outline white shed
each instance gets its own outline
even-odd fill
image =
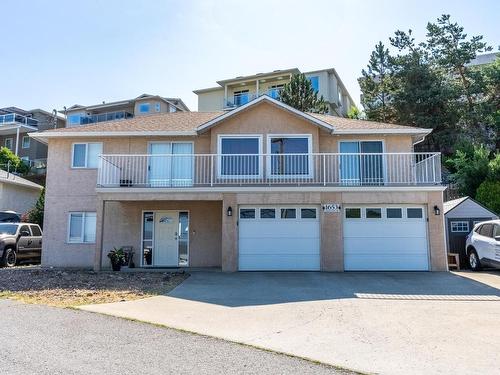
[[[471,198],[468,196],[445,202],[443,207],[446,226],[446,240],[448,252],[453,253],[458,253],[460,257],[461,266],[466,267],[465,246],[466,238],[473,228],[478,222],[495,219],[498,219],[498,215]]]
[[[14,211],[20,214],[22,214],[31,209],[35,204],[43,188],[44,187],[40,185],[23,178],[12,173],[9,173],[3,170],[0,170],[0,211]]]

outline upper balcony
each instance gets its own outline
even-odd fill
[[[100,155],[97,183],[97,188],[126,188],[132,190],[136,188],[203,188],[210,189],[218,187],[284,187],[289,186],[302,187],[371,186],[369,187],[436,185],[441,184],[441,153],[302,153],[300,154],[166,154],[122,155],[114,154]]]
[[[25,116],[15,113],[10,113],[6,114],[0,115],[0,126],[15,125],[26,125],[36,127],[38,127],[38,120],[35,119],[30,117]]]
[[[107,112],[103,113],[93,114],[88,114],[84,115],[82,114],[78,114],[68,115],[69,125],[85,125],[90,124],[107,121],[112,121],[132,118],[135,116],[131,113],[123,110],[121,111]]]
[[[279,99],[280,91],[281,93],[281,88],[271,88],[264,91],[256,92],[241,92],[235,93],[231,96],[225,97],[223,104],[223,109],[232,109],[240,106],[246,104],[252,100],[258,97],[263,95],[267,95],[274,99]]]

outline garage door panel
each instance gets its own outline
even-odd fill
[[[320,227],[318,219],[308,219],[304,218],[288,219],[277,218],[273,219],[260,219],[256,209],[256,217],[252,219],[239,219],[239,240],[238,244],[239,254],[239,269],[245,271],[270,270],[320,270]],[[279,207],[269,206],[265,208],[273,208],[279,213]],[[299,206],[296,213],[300,213]]]
[[[239,248],[239,254],[284,254],[319,254],[319,239],[310,240],[305,238],[296,239],[285,246],[283,246],[281,239],[271,238],[267,239],[267,241],[263,241],[257,238],[250,239],[240,239]]]
[[[319,236],[319,226],[317,221],[311,222],[304,221],[298,222],[297,221],[289,222],[284,220],[262,221],[257,220],[251,221],[244,220],[246,221],[240,221],[240,238],[287,238],[315,238]]]
[[[347,222],[345,225],[344,238],[354,237],[361,238],[386,237],[400,238],[413,237],[419,237],[426,236],[427,231],[426,230],[425,224],[420,221],[414,222],[403,222],[395,223],[386,221],[384,222],[376,222],[363,221],[359,222]]]
[[[318,256],[314,255],[290,255],[292,254],[285,255],[281,254],[277,255],[269,254],[264,256],[260,255],[246,255],[240,254],[240,260],[239,269],[244,271],[265,270],[263,271],[286,270],[318,270],[320,266]]]
[[[411,241],[401,242],[401,241],[389,238],[375,238],[369,241],[369,242],[364,239],[358,238],[352,238],[344,240],[344,252],[347,254],[384,254],[388,253],[394,255],[409,254],[409,253],[426,255],[427,242],[427,238],[415,238]]]
[[[401,265],[403,261],[405,264],[404,271],[414,271],[425,270],[427,269],[428,261],[427,255],[406,255],[403,257],[396,257],[390,254],[385,255],[380,255],[366,256],[362,258],[346,258],[345,263],[345,268],[352,271],[395,271],[402,270]]]
[[[366,219],[364,215],[359,219],[344,219],[343,225],[344,243],[344,270],[365,271],[369,270],[378,271],[405,270],[410,271],[429,270],[427,223],[425,218],[419,219],[398,218],[392,219],[383,218],[377,219]],[[399,207],[405,208],[410,206],[400,205]],[[366,206],[358,206],[363,210]],[[425,213],[425,207],[421,207]]]

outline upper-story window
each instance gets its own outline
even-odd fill
[[[102,143],[74,143],[72,149],[72,168],[97,168],[99,164],[99,156],[102,152]]]
[[[312,172],[311,164],[312,160],[309,154],[311,151],[311,144],[312,140],[310,135],[288,135],[284,136],[268,136],[268,150],[272,155],[268,162],[268,170],[272,176],[309,176]]]
[[[13,138],[6,138],[4,143],[5,147],[11,150],[13,149]]]
[[[176,112],[177,112],[177,108],[175,106],[171,105],[169,105],[169,112],[173,113]]]
[[[268,94],[271,98],[278,99],[281,91],[283,89],[284,85],[285,84],[280,84],[276,85],[271,85],[268,90]]]
[[[255,135],[225,135],[219,137],[219,153],[223,155],[219,157],[218,166],[219,176],[224,177],[231,177],[235,178],[242,177],[259,177],[261,171],[259,154],[261,151],[261,136]]]
[[[313,88],[316,91],[314,92],[319,92],[319,77],[317,76],[311,76],[313,77],[309,77],[309,79]]]
[[[30,138],[27,134],[26,136],[23,136],[22,141],[22,148],[25,149],[30,148]]]
[[[149,113],[150,111],[150,103],[142,103],[140,104],[139,105],[139,112],[142,113]]]
[[[161,112],[161,103],[157,102],[156,104],[155,102],[155,112]]]
[[[234,91],[233,97],[234,95],[234,105],[238,106],[243,105],[249,102],[250,97],[249,92],[249,90],[241,90],[237,91]]]
[[[85,115],[81,113],[75,113],[77,114],[72,114],[67,117],[68,123],[69,126],[80,125],[82,122],[82,117]]]

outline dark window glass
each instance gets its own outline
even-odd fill
[[[407,211],[407,218],[422,218],[423,216],[422,209],[420,208],[408,208]]]
[[[382,217],[382,210],[379,208],[366,208],[366,218],[377,218],[377,219]]]
[[[20,216],[19,215],[15,213],[5,212],[0,212],[0,222],[8,223],[11,222],[20,222],[21,220]]]
[[[285,209],[281,209],[281,218],[284,219],[289,219],[296,218],[296,209],[288,208],[283,208]]]
[[[493,225],[491,224],[486,224],[482,225],[479,231],[479,235],[480,234],[487,237],[492,237],[493,233]]]
[[[361,209],[359,208],[346,208],[345,210],[345,214],[346,218],[353,219],[361,218]]]
[[[243,219],[254,219],[255,217],[255,209],[240,209],[240,218]]]
[[[152,240],[153,238],[153,229],[154,217],[152,212],[146,212],[145,214],[144,212],[143,229],[143,239],[146,240]]]
[[[271,173],[274,175],[309,175],[309,156],[307,155],[309,151],[309,142],[308,138],[271,138],[271,153],[273,154],[271,157]]]
[[[221,176],[250,176],[259,174],[259,158],[257,154],[259,153],[259,138],[225,138],[221,140],[221,153],[228,156],[221,156]]]
[[[33,236],[40,236],[42,235],[41,231],[39,227],[35,225],[32,225],[30,226],[31,230]]]
[[[260,212],[260,218],[265,219],[271,219],[275,218],[275,210],[274,208],[272,209],[261,209]]]
[[[28,226],[26,225],[24,225],[20,227],[19,233],[21,233],[25,231],[29,233],[30,233],[30,231]],[[28,234],[30,235],[32,234]]]
[[[9,224],[0,224],[0,234],[5,234],[12,235],[16,234],[17,229],[18,227],[17,225]]]
[[[386,214],[387,212],[387,218],[402,218],[402,209],[400,208],[387,208]]]
[[[301,209],[301,218],[306,219],[315,219],[316,217],[316,209],[314,208],[305,208]]]

